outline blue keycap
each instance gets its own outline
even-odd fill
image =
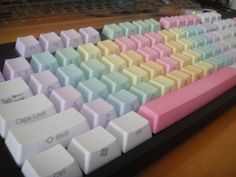
[[[65,48],[57,50],[55,56],[58,62],[59,66],[63,66],[71,64],[74,64],[78,66],[80,65],[81,59],[79,53],[72,48],[73,47],[67,47],[69,48]]]

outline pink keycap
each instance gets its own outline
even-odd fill
[[[165,72],[169,72],[174,70],[176,67],[177,66],[173,65],[174,64],[166,60],[160,59],[156,59],[155,61],[160,64],[164,66],[165,70]]]
[[[195,16],[193,16],[193,21],[195,25],[200,24],[201,23],[201,19],[199,17]]]
[[[148,32],[150,33],[145,33],[145,36],[151,40],[151,45],[154,45],[160,43],[164,43],[164,38],[160,35],[158,33],[152,32]]]
[[[61,112],[69,108],[73,108],[72,107],[79,111],[84,102],[84,100],[80,92],[73,87],[69,85],[64,87],[52,90],[51,94],[50,94],[49,98],[53,103],[54,104],[57,111],[57,112]]]
[[[205,29],[204,31],[208,33],[208,32],[212,32],[218,30],[218,26],[213,23],[203,23],[205,24],[201,24],[199,25]]]
[[[137,50],[137,52],[141,54],[144,58],[145,61],[154,60],[160,57],[160,53],[149,47],[144,47]]]
[[[163,57],[159,59],[162,60],[167,63],[170,63],[168,64],[173,66],[171,67],[175,69],[180,69],[180,63],[176,60],[173,59],[169,57]]]
[[[5,81],[5,80],[1,72],[0,73],[0,82]]]
[[[130,49],[136,50],[136,46],[135,42],[127,37],[123,37],[115,39],[116,45],[117,43],[120,48],[122,52],[124,52],[128,50],[132,50]]]
[[[36,73],[31,75],[29,80],[28,85],[31,89],[34,95],[41,94],[39,93],[43,93],[47,96],[49,96],[49,95],[52,91],[54,89],[61,87],[59,82],[57,78],[50,72],[52,71],[47,70],[39,73]]]
[[[135,43],[137,48],[138,48],[147,47],[145,46],[150,47],[151,46],[151,42],[149,38],[145,37],[144,35],[138,34],[139,35],[134,35],[129,38],[132,39]]]
[[[169,47],[161,43],[159,43],[153,46],[152,47],[152,48],[160,53],[160,57],[169,56],[173,53],[172,49]]]
[[[105,128],[109,122],[111,120],[117,117],[114,107],[109,103],[101,98],[97,98],[99,99],[96,99],[83,105],[80,111],[86,118],[87,119],[90,126],[90,128],[94,128],[98,126],[102,126]]]
[[[33,72],[33,71],[30,64],[28,62],[24,57],[17,57],[19,58],[9,59],[5,60],[5,62],[3,70],[3,74],[6,80],[10,80],[15,78],[18,77],[22,77],[22,80],[23,78],[25,82],[28,82],[30,76]]]
[[[194,25],[194,17],[190,15],[186,15],[185,18],[187,19],[188,23],[186,24],[190,25]]]
[[[170,17],[161,17],[160,19],[160,23],[162,28],[169,29],[177,26],[177,21],[176,23],[175,19],[171,19]]]
[[[156,133],[168,127],[201,107],[225,92],[235,86],[236,82],[236,69],[227,67],[213,73],[204,78],[182,88],[176,91],[171,93],[149,102],[143,105],[139,108],[138,113],[148,120],[153,133]]]
[[[186,18],[183,16],[179,16],[180,26],[180,27],[185,26],[187,26],[188,23],[187,18]]]

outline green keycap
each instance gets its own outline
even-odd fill
[[[84,73],[87,79],[89,79],[93,77],[97,78],[98,79],[104,74],[108,72],[108,70],[104,64],[98,60],[96,59],[91,59],[84,62],[81,62],[80,68]]]
[[[188,27],[184,26],[186,27],[181,27],[180,30],[184,31],[186,35],[186,37],[190,37],[196,35],[196,34],[195,30],[189,27]]]
[[[204,33],[204,30],[200,27],[197,25],[195,25],[191,26],[197,30],[197,33],[198,35]]]
[[[232,56],[222,53],[220,54],[219,54],[215,56],[214,57],[214,58],[224,61],[224,65],[227,66],[231,65],[232,63],[233,65],[234,60]]]
[[[161,28],[160,27],[160,23],[154,19],[152,17],[151,19],[147,19],[143,21],[146,22],[149,26],[150,32],[156,32],[160,30]]]
[[[51,53],[47,52],[43,52],[41,53],[35,54],[33,55],[30,63],[32,68],[34,71],[35,72],[40,72],[45,70],[49,70],[54,73],[55,73],[58,67],[58,64],[56,59]]]
[[[119,72],[115,71],[114,72],[107,74],[106,74],[101,77],[101,81],[105,84],[106,84],[107,87],[110,93],[113,93],[118,91],[122,89],[128,89],[130,85],[129,80],[125,75]]]
[[[202,47],[198,47],[194,49],[193,50],[202,54],[202,59],[204,60],[208,58],[213,56],[212,53],[212,51],[207,49],[208,48]]]
[[[210,45],[208,45],[204,47],[212,51],[213,56],[216,55],[218,55],[220,52],[221,54],[221,52],[220,48],[217,48]]]
[[[220,69],[223,67],[224,67],[224,61],[214,58],[215,57],[211,57],[205,60],[204,61],[213,65],[214,65],[215,70],[219,70]]]
[[[214,41],[213,40],[209,35],[205,34],[203,34],[199,35],[199,36],[206,40],[206,45],[209,44],[210,44]]]
[[[62,86],[71,85],[74,87],[76,87],[79,82],[85,80],[85,76],[83,72],[74,64],[69,64],[71,65],[68,65],[61,67],[57,69],[56,76],[59,80]]]
[[[123,29],[125,37],[126,36],[127,37],[138,34],[138,30],[137,26],[136,26],[133,24],[129,22],[122,22],[124,23],[119,23],[119,26]]]
[[[205,40],[197,36],[194,36],[187,38],[190,39],[196,43],[196,45],[194,46],[199,47],[204,46],[205,42]]]
[[[81,62],[81,59],[79,53],[72,48],[73,47],[67,47],[69,48],[64,48],[57,50],[55,56],[58,62],[59,66],[63,66],[71,64],[75,64],[75,65],[79,66]]]
[[[122,28],[116,24],[107,24],[109,25],[104,25],[102,32],[102,34],[103,34],[110,39],[114,40],[115,39],[121,37],[125,36],[124,35],[124,32]]]
[[[147,83],[148,82],[141,82],[137,84],[133,86],[132,85],[129,91],[138,97],[140,103],[143,104],[147,102],[157,98],[157,97],[161,96],[161,91],[162,90],[158,89],[152,85]]]
[[[137,20],[139,21],[134,21],[132,22],[136,27],[137,25],[138,31],[139,34],[144,34],[150,32],[149,25],[145,22],[141,20]]]

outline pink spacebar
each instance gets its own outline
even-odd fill
[[[138,113],[144,117],[148,120],[153,133],[156,133],[168,127],[174,123],[188,115],[199,108],[212,100],[225,92],[236,85],[236,69],[228,67],[222,69],[217,71],[206,77],[176,91],[171,93],[149,102],[143,105],[139,108]]]

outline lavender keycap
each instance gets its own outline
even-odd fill
[[[54,89],[61,87],[59,82],[57,78],[48,70],[38,73],[36,73],[31,75],[29,80],[28,85],[31,89],[34,95],[38,94],[43,93],[47,96],[49,96],[49,95],[52,91]]]
[[[50,33],[46,33],[40,34],[39,38],[39,42],[43,50],[43,51],[54,52],[58,49],[59,49],[64,47],[61,39],[55,32],[48,32]]]
[[[0,82],[5,81],[5,80],[1,72],[0,73]]]
[[[10,80],[15,78],[18,77],[22,77],[26,83],[27,82],[28,82],[30,76],[33,72],[33,71],[30,65],[27,60],[23,57],[17,57],[19,58],[9,59],[5,60],[5,62],[3,70],[3,74],[6,80]]]
[[[38,41],[34,36],[30,35],[29,36],[19,37],[17,39],[15,47],[18,52],[21,56],[23,56],[27,58],[32,56],[34,54],[42,52],[42,49]]]
[[[101,126],[106,127],[110,120],[111,120],[117,117],[114,107],[103,99],[101,98],[97,98],[99,99],[94,100],[83,105],[80,111],[86,118],[87,119],[90,126],[90,128],[94,128],[98,126]]]
[[[77,45],[83,44],[83,41],[81,36],[76,30],[72,29],[68,30],[61,31],[60,36],[63,43],[65,47],[70,47],[75,48],[79,46]]]
[[[81,94],[76,89],[71,86],[64,86],[66,87],[59,88],[52,90],[51,94],[50,94],[49,98],[53,103],[55,107],[57,112],[61,112],[69,108],[73,108],[72,107],[79,111],[84,102],[84,100]]]
[[[92,27],[89,27],[85,28],[80,28],[80,30],[79,31],[82,37],[83,41],[85,44],[90,43],[96,44],[97,42],[101,40],[100,37],[99,32]]]

